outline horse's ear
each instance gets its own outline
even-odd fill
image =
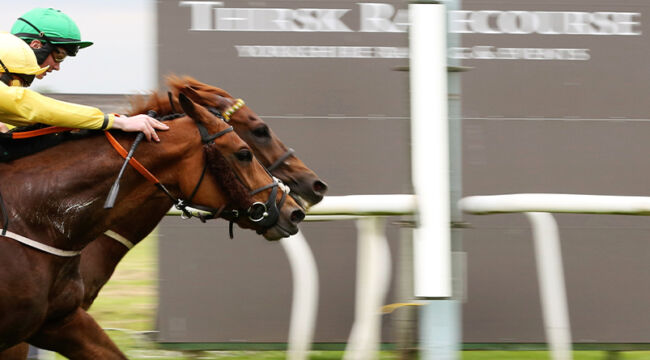
[[[184,93],[180,93],[178,96],[179,102],[184,112],[191,117],[196,119],[197,114],[196,107],[196,106],[193,101],[188,98]]]
[[[190,86],[185,85],[180,91],[181,93],[186,95],[188,97],[194,101],[199,101],[202,97],[196,90],[196,89],[191,86]]]

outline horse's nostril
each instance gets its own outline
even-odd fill
[[[328,188],[327,184],[320,180],[316,180],[313,185],[313,188],[314,192],[320,195],[324,195],[327,192]]]
[[[299,223],[304,220],[305,216],[305,213],[301,210],[294,210],[291,214],[291,222],[295,224]]]

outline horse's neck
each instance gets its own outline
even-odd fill
[[[150,192],[146,197],[148,201],[141,201],[137,198],[131,199],[127,198],[123,199],[121,203],[117,204],[108,222],[108,229],[127,239],[131,243],[136,245],[151,232],[167,213],[173,204],[172,200],[163,194],[161,190],[152,185],[148,186],[145,185],[142,190]]]
[[[109,228],[113,233],[102,235],[88,244],[83,250],[80,266],[85,291],[83,304],[86,309],[91,305],[100,290],[112,275],[117,265],[130,249],[126,244],[137,245],[146,235],[150,233],[165,215],[171,206],[171,202],[165,197],[154,196],[151,200],[135,206],[131,211],[122,211],[121,207],[130,206],[133,199],[126,198],[116,205],[115,209],[120,215],[113,219]],[[117,241],[116,236],[127,240],[127,243]]]

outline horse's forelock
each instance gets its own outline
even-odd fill
[[[215,179],[218,185],[225,194],[227,194],[229,205],[237,209],[247,209],[252,204],[252,200],[248,192],[248,191],[238,179],[236,175],[223,156],[215,146],[204,146],[204,151],[207,163],[208,163],[208,169]]]

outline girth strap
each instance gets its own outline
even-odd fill
[[[43,244],[20,235],[6,230],[6,234],[2,235],[3,236],[12,239],[30,247],[37,249],[50,254],[62,257],[73,257],[81,254],[81,251],[74,251],[64,250],[58,249],[48,245]]]
[[[135,246],[135,244],[134,244],[123,236],[111,230],[108,230],[103,234],[115,240],[125,246],[129,250]]]

